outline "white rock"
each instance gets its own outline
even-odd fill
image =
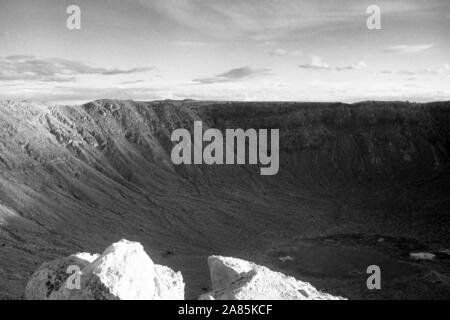
[[[107,248],[100,257],[82,271],[82,277],[85,287],[89,289],[100,280],[100,282],[107,289],[109,293],[118,298],[124,300],[152,300],[155,296],[155,281],[156,273],[154,263],[145,252],[141,244],[136,242],[130,242],[126,240],[122,240]],[[90,293],[94,294],[100,288],[96,288]]]
[[[208,259],[208,265],[210,273],[211,284],[211,288],[214,290],[223,288],[229,286],[233,282],[241,278],[256,267],[256,265],[250,262],[235,258],[230,257],[226,258],[218,256],[209,256]]]
[[[293,257],[289,256],[285,256],[277,258],[282,262],[284,262],[293,261],[294,259]]]
[[[210,268],[211,280],[213,291],[200,297],[201,300],[303,300],[337,300],[343,298],[330,295],[319,291],[310,284],[271,270],[265,267],[243,260],[232,258],[216,256],[208,257],[208,263]]]
[[[72,257],[76,257],[83,260],[88,262],[91,263],[95,261],[100,255],[101,254],[92,254],[84,252],[82,253],[77,253],[70,256]]]
[[[31,295],[39,299],[72,300],[154,300],[169,299],[180,300],[184,299],[184,283],[181,273],[176,273],[168,267],[156,265],[145,252],[141,244],[122,240],[107,248],[100,256],[85,254],[79,254],[58,260],[56,265],[53,269],[46,268],[44,273],[35,274],[29,283]],[[80,273],[80,289],[70,287],[66,281],[69,275],[60,276],[65,270],[68,258],[70,263],[76,259],[83,262],[79,264],[82,269]],[[45,287],[30,284],[42,282],[44,278],[51,276],[61,279],[50,294],[42,293]],[[55,268],[59,271],[56,275],[52,272]],[[64,267],[59,266],[62,262]]]
[[[155,265],[156,276],[155,280],[156,288],[156,295],[159,300],[184,300],[184,284],[182,274],[179,272],[175,273],[173,270],[168,267],[160,265]]]
[[[436,255],[431,253],[425,252],[419,252],[415,253],[410,253],[410,258],[414,260],[434,260],[436,256],[434,256]]]

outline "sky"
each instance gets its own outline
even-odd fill
[[[398,100],[421,101],[450,100],[450,1],[442,0],[168,0],[0,0],[0,99],[27,100],[75,104],[103,98],[144,100],[177,99],[261,101],[329,101]],[[367,7],[377,5],[381,11],[381,29],[370,30],[367,26]],[[66,23],[70,15],[66,10],[71,4],[80,7],[81,29],[68,29]]]

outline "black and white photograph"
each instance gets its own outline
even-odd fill
[[[450,0],[0,0],[0,300],[188,300],[165,306],[167,312],[193,320],[231,315],[267,316],[280,310],[274,300],[450,300]]]

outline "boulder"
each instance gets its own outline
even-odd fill
[[[155,265],[140,243],[121,240],[107,248],[102,254],[92,261],[81,260],[79,255],[76,260],[65,258],[54,261],[55,267],[51,269],[45,267],[46,273],[36,272],[28,284],[33,290],[35,299],[76,300],[164,300],[168,299],[179,300],[184,299],[184,283],[181,273],[177,273],[167,267]],[[75,261],[81,270],[80,275],[79,288],[68,283],[72,280],[67,278],[71,275],[66,273],[67,267]],[[44,278],[59,279],[50,294],[42,291],[46,289]],[[40,283],[40,285],[30,285],[34,283]]]
[[[258,266],[250,262],[231,257],[225,258],[218,256],[209,256],[208,259],[208,265],[210,274],[211,284],[211,288],[214,290],[220,289],[228,286],[235,281],[241,278],[247,274],[252,270]]]
[[[30,300],[43,300],[52,299],[65,283],[70,275],[68,271],[69,266],[77,266],[80,270],[84,268],[96,259],[100,255],[92,255],[88,253],[79,253],[63,258],[54,260],[43,264],[38,269],[32,276],[25,289],[25,299]]]
[[[413,260],[419,261],[420,260],[434,260],[436,257],[436,255],[432,253],[426,252],[416,252],[414,253],[410,253],[410,258]]]
[[[208,258],[208,263],[210,270],[211,282],[213,291],[200,297],[201,300],[342,300],[343,298],[320,292],[310,284],[271,270],[267,268],[247,261],[234,258],[217,256],[212,256]]]
[[[184,300],[184,284],[181,272],[175,272],[170,268],[166,266],[159,265],[155,265],[155,273],[156,271],[155,283],[156,285],[155,292],[157,299],[162,300]]]

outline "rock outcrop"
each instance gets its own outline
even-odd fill
[[[212,256],[208,258],[208,263],[210,271],[212,291],[199,297],[202,300],[341,300],[343,298],[320,292],[310,284],[271,270],[267,268],[247,261],[234,258],[217,256]]]
[[[26,287],[25,299],[33,300],[184,300],[184,282],[180,272],[175,272],[167,266],[155,265],[140,243],[122,240],[108,247],[101,255],[85,253],[80,253],[45,263],[33,274]],[[211,256],[208,260],[212,287],[213,291],[201,296],[199,300],[335,300],[343,298],[330,295],[319,291],[310,284],[296,279],[244,260],[229,257]]]
[[[100,256],[97,254],[92,255],[88,253],[79,253],[70,256],[48,262],[39,267],[27,284],[25,291],[25,298],[31,300],[52,300],[57,298],[60,290],[64,287],[67,280],[72,272],[68,269],[69,266],[76,267],[81,270],[87,266]]]
[[[101,255],[80,254],[56,260],[43,265],[34,273],[26,288],[25,299],[76,300],[184,300],[184,284],[181,272],[177,273],[165,266],[155,265],[139,243],[122,240],[107,248]],[[77,286],[76,278],[79,274],[79,281]],[[70,265],[73,273],[68,272]],[[77,267],[80,272],[76,274]]]
[[[426,252],[416,252],[414,253],[410,253],[410,258],[413,260],[419,261],[422,260],[434,260],[436,257],[436,255],[432,253]]]

